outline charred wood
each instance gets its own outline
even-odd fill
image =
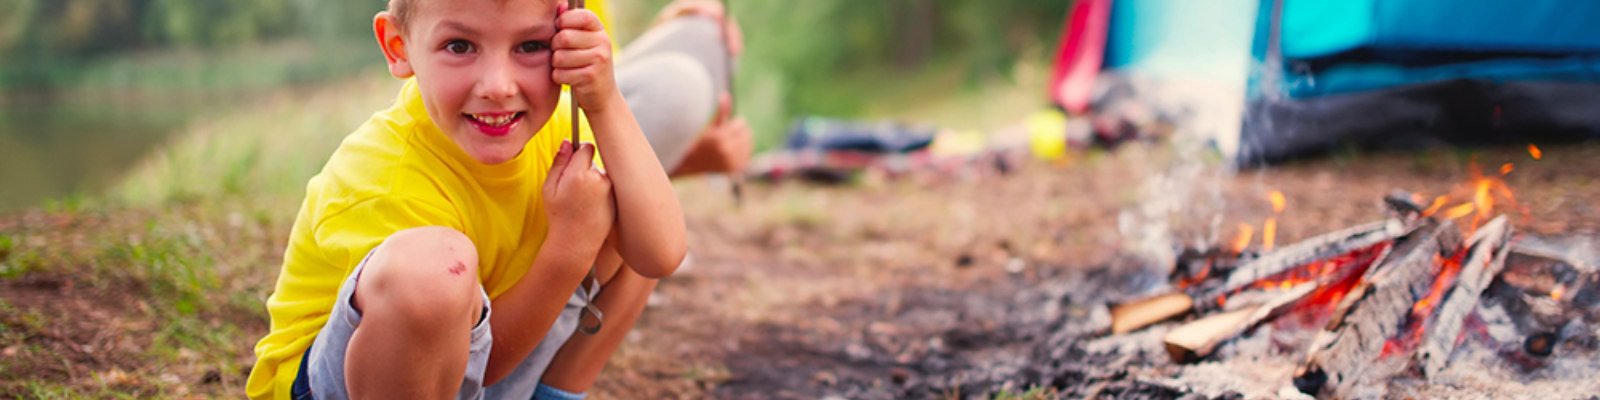
[[[1424,218],[1418,228],[1403,238],[1379,264],[1369,269],[1363,280],[1342,299],[1328,325],[1313,342],[1307,360],[1295,374],[1294,384],[1303,392],[1310,394],[1331,394],[1338,396],[1349,391],[1367,370],[1368,364],[1379,356],[1387,340],[1400,332],[1407,316],[1416,300],[1427,293],[1439,268],[1438,259],[1456,253],[1460,243],[1456,228],[1450,221],[1436,222]]]
[[[1368,248],[1404,235],[1408,230],[1405,223],[1392,219],[1362,225],[1314,237],[1263,255],[1257,259],[1239,266],[1220,284],[1197,287],[1197,298],[1208,301],[1243,289],[1259,281],[1309,263]]]
[[[1500,216],[1483,225],[1474,233],[1468,253],[1461,266],[1461,271],[1456,281],[1445,294],[1425,329],[1426,336],[1416,356],[1416,361],[1423,369],[1425,376],[1433,377],[1447,365],[1451,354],[1454,350],[1464,322],[1477,306],[1482,294],[1503,268],[1508,251],[1512,229],[1505,216]]]

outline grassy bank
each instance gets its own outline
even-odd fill
[[[241,391],[253,359],[251,348],[268,327],[263,303],[273,287],[287,235],[307,182],[349,131],[391,101],[399,82],[382,73],[373,73],[314,88],[283,89],[190,124],[126,173],[126,177],[103,196],[79,196],[54,201],[26,211],[0,215],[0,398],[237,396]],[[929,118],[940,124],[985,124],[997,118],[994,110],[969,107],[1003,98],[1006,104],[1024,104],[1034,91],[1024,84],[1001,82],[979,91],[926,89],[919,95],[877,95],[869,115],[889,117],[907,109],[913,119]],[[915,79],[932,88],[945,76],[930,73]],[[761,131],[758,135],[781,138],[782,131]],[[947,110],[972,110],[954,116]],[[916,81],[895,88],[918,87]]]
[[[129,171],[126,179],[103,197],[75,197],[53,201],[32,210],[0,216],[0,389],[0,398],[233,396],[241,393],[252,359],[251,348],[268,327],[263,302],[270,291],[305,180],[315,173],[344,135],[391,99],[398,82],[383,75],[369,75],[314,89],[282,90],[232,111],[191,124],[165,146]]]

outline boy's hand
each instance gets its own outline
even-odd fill
[[[557,83],[572,86],[574,97],[585,110],[592,113],[600,112],[614,99],[620,98],[614,79],[612,44],[596,14],[586,9],[568,10],[563,2],[556,21],[558,31],[551,43],[554,51],[552,79]]]
[[[721,172],[736,174],[742,173],[747,165],[754,149],[754,142],[748,126],[744,119],[732,115],[731,96],[724,92],[719,98],[718,111],[712,122],[707,128],[704,141],[713,142],[713,151],[719,161],[717,169]]]
[[[597,250],[611,230],[615,215],[615,208],[611,182],[607,175],[595,167],[592,162],[595,152],[594,144],[584,143],[575,153],[570,143],[564,142],[559,149],[543,188],[543,195],[546,203],[545,212],[551,226],[551,232],[559,232],[563,235],[575,235],[586,242],[592,242]]]

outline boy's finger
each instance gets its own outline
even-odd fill
[[[551,40],[551,48],[558,52],[570,50],[579,50],[595,48],[604,48],[608,50],[611,46],[608,36],[596,31],[574,30],[562,30],[555,34]]]
[[[572,153],[570,140],[564,140],[559,147],[557,152],[553,158],[550,173],[550,178],[546,178],[557,184],[565,173],[569,161],[572,157]]]
[[[607,59],[606,50],[597,47],[596,48],[565,50],[555,52],[551,60],[552,67],[557,68],[580,68],[598,64],[606,63]]]
[[[567,10],[558,14],[556,24],[558,30],[567,30],[572,29],[590,31],[598,31],[602,30],[603,25],[596,14],[592,11],[587,9],[578,9],[574,10]]]
[[[585,166],[592,165],[592,161],[594,157],[595,149],[593,143],[582,143],[576,151],[572,153],[569,160],[567,160],[568,165],[568,169],[575,168],[584,168]]]

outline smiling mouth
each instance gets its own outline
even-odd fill
[[[494,128],[501,128],[509,126],[519,120],[526,113],[522,112],[515,112],[513,113],[491,113],[463,114],[469,119],[477,123]]]

